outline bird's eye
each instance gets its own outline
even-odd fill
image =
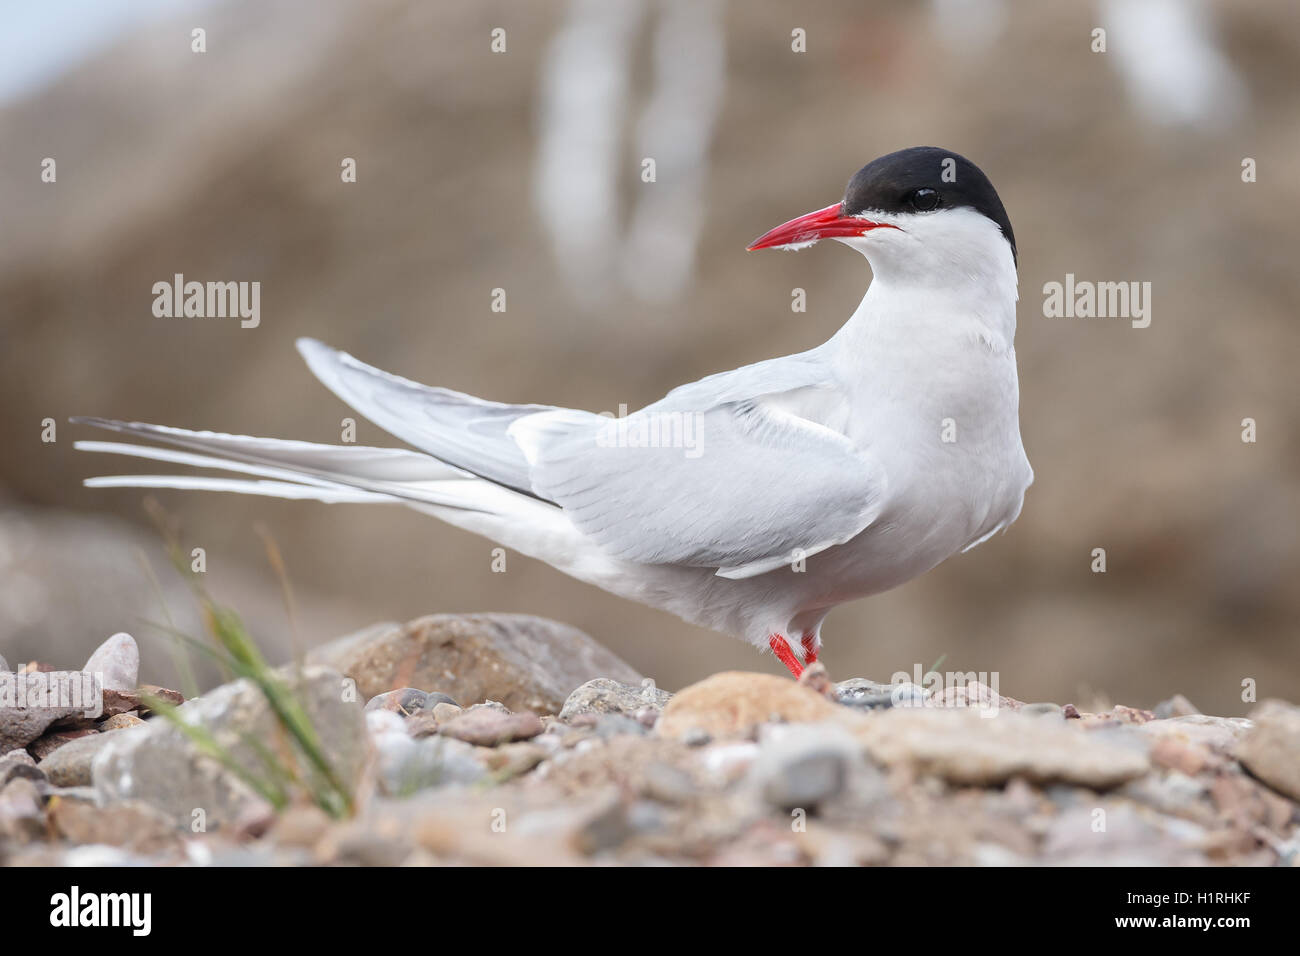
[[[939,205],[940,196],[936,190],[929,188],[920,188],[915,190],[909,195],[908,200],[912,207],[919,211],[932,211]]]

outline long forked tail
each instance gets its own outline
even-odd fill
[[[78,441],[74,447],[83,451],[115,454],[201,468],[216,469],[253,477],[240,479],[197,475],[125,475],[88,478],[87,487],[149,487],[220,491],[327,502],[394,502],[493,513],[513,510],[522,499],[540,503],[422,453],[402,449],[359,446],[338,446],[298,441],[261,438],[95,418],[73,418],[74,423],[86,424],[186,450],[120,442]]]
[[[239,478],[198,475],[119,475],[86,479],[87,487],[148,487],[214,491],[329,502],[397,502],[545,561],[584,580],[595,580],[608,564],[606,557],[578,531],[560,507],[533,492],[526,458],[510,433],[511,424],[530,415],[557,411],[549,406],[500,404],[393,376],[313,340],[302,339],[297,346],[313,372],[332,392],[377,424],[420,450],[334,445],[236,435],[95,418],[75,418],[71,421],[115,431],[149,446],[122,441],[77,441],[76,449],[236,473]]]

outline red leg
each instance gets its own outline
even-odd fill
[[[810,631],[804,633],[801,641],[804,652],[804,663],[806,667],[818,661],[818,650],[815,643],[816,639],[815,632]]]
[[[779,634],[773,634],[769,641],[770,646],[775,654],[787,668],[796,680],[803,674],[803,668],[792,651],[785,637]]]

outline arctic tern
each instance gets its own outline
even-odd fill
[[[502,404],[396,377],[308,338],[297,346],[318,380],[368,419],[418,450],[306,443],[97,419],[72,419],[173,447],[81,440],[76,448],[238,473],[249,477],[138,475],[90,478],[89,487],[159,487],[224,491],[331,502],[396,502],[469,530],[599,587],[772,650],[796,678],[819,655],[823,619],[838,604],[893,588],[1010,526],[1034,477],[1020,439],[1016,355],[1017,251],[1011,224],[993,185],[973,163],[948,149],[915,147],[880,157],[852,176],[842,201],[772,229],[748,247],[799,249],[830,237],[865,255],[874,278],[848,322],[824,344],[803,353],[767,360],[681,386],[619,423],[630,430],[691,415],[702,443],[693,455],[669,443],[610,442],[608,417],[554,406]]]

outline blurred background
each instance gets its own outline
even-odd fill
[[[127,628],[143,640],[145,680],[174,681],[167,652],[142,621],[163,618],[144,560],[181,627],[194,613],[134,490],[85,490],[84,476],[133,470],[133,462],[73,452],[78,413],[336,443],[349,410],[312,379],[292,344],[310,334],[393,373],[495,399],[614,410],[646,404],[682,381],[822,343],[849,316],[871,277],[861,257],[831,242],[797,255],[743,251],[767,228],[838,199],[849,176],[871,158],[908,145],[942,145],[974,159],[998,186],[1019,238],[1022,432],[1037,478],[1011,531],[893,592],[835,610],[823,631],[831,674],[880,678],[914,666],[1000,672],[1002,692],[1026,700],[1085,701],[1098,694],[1143,707],[1181,691],[1206,712],[1243,714],[1242,680],[1256,680],[1259,696],[1300,697],[1300,426],[1295,371],[1299,353],[1300,7],[1285,0],[1132,0],[1038,3],[992,0],[531,2],[380,0],[88,0],[5,7],[0,58],[0,654],[76,667],[109,633]],[[517,554],[492,574],[491,543],[401,509],[157,492],[190,547],[205,548],[210,590],[241,610],[276,657],[288,656],[289,627],[258,528],[275,538],[289,568],[305,642],[434,612],[505,611],[551,616],[585,629],[670,690],[722,668],[782,670],[771,656],[597,591]],[[261,281],[261,321],[154,318],[152,285],[178,273],[197,280]],[[1043,284],[1070,274],[1092,281],[1151,281],[1153,322],[1043,317]],[[399,444],[361,419],[358,443]],[[1242,443],[1242,419],[1257,421],[1258,442]],[[343,158],[356,159],[357,182],[340,181]],[[791,312],[793,288],[807,290],[807,312]],[[1242,182],[1243,159],[1257,160],[1258,183]],[[1106,549],[1107,573],[1092,573],[1093,548]],[[44,158],[56,159],[57,182],[41,182]],[[192,29],[206,30],[206,53],[192,53]],[[45,418],[57,421],[57,442],[40,441]],[[655,183],[641,181],[643,158],[655,158]],[[1106,53],[1092,52],[1094,29],[1106,30]],[[507,311],[491,311],[496,288],[507,290]]]

